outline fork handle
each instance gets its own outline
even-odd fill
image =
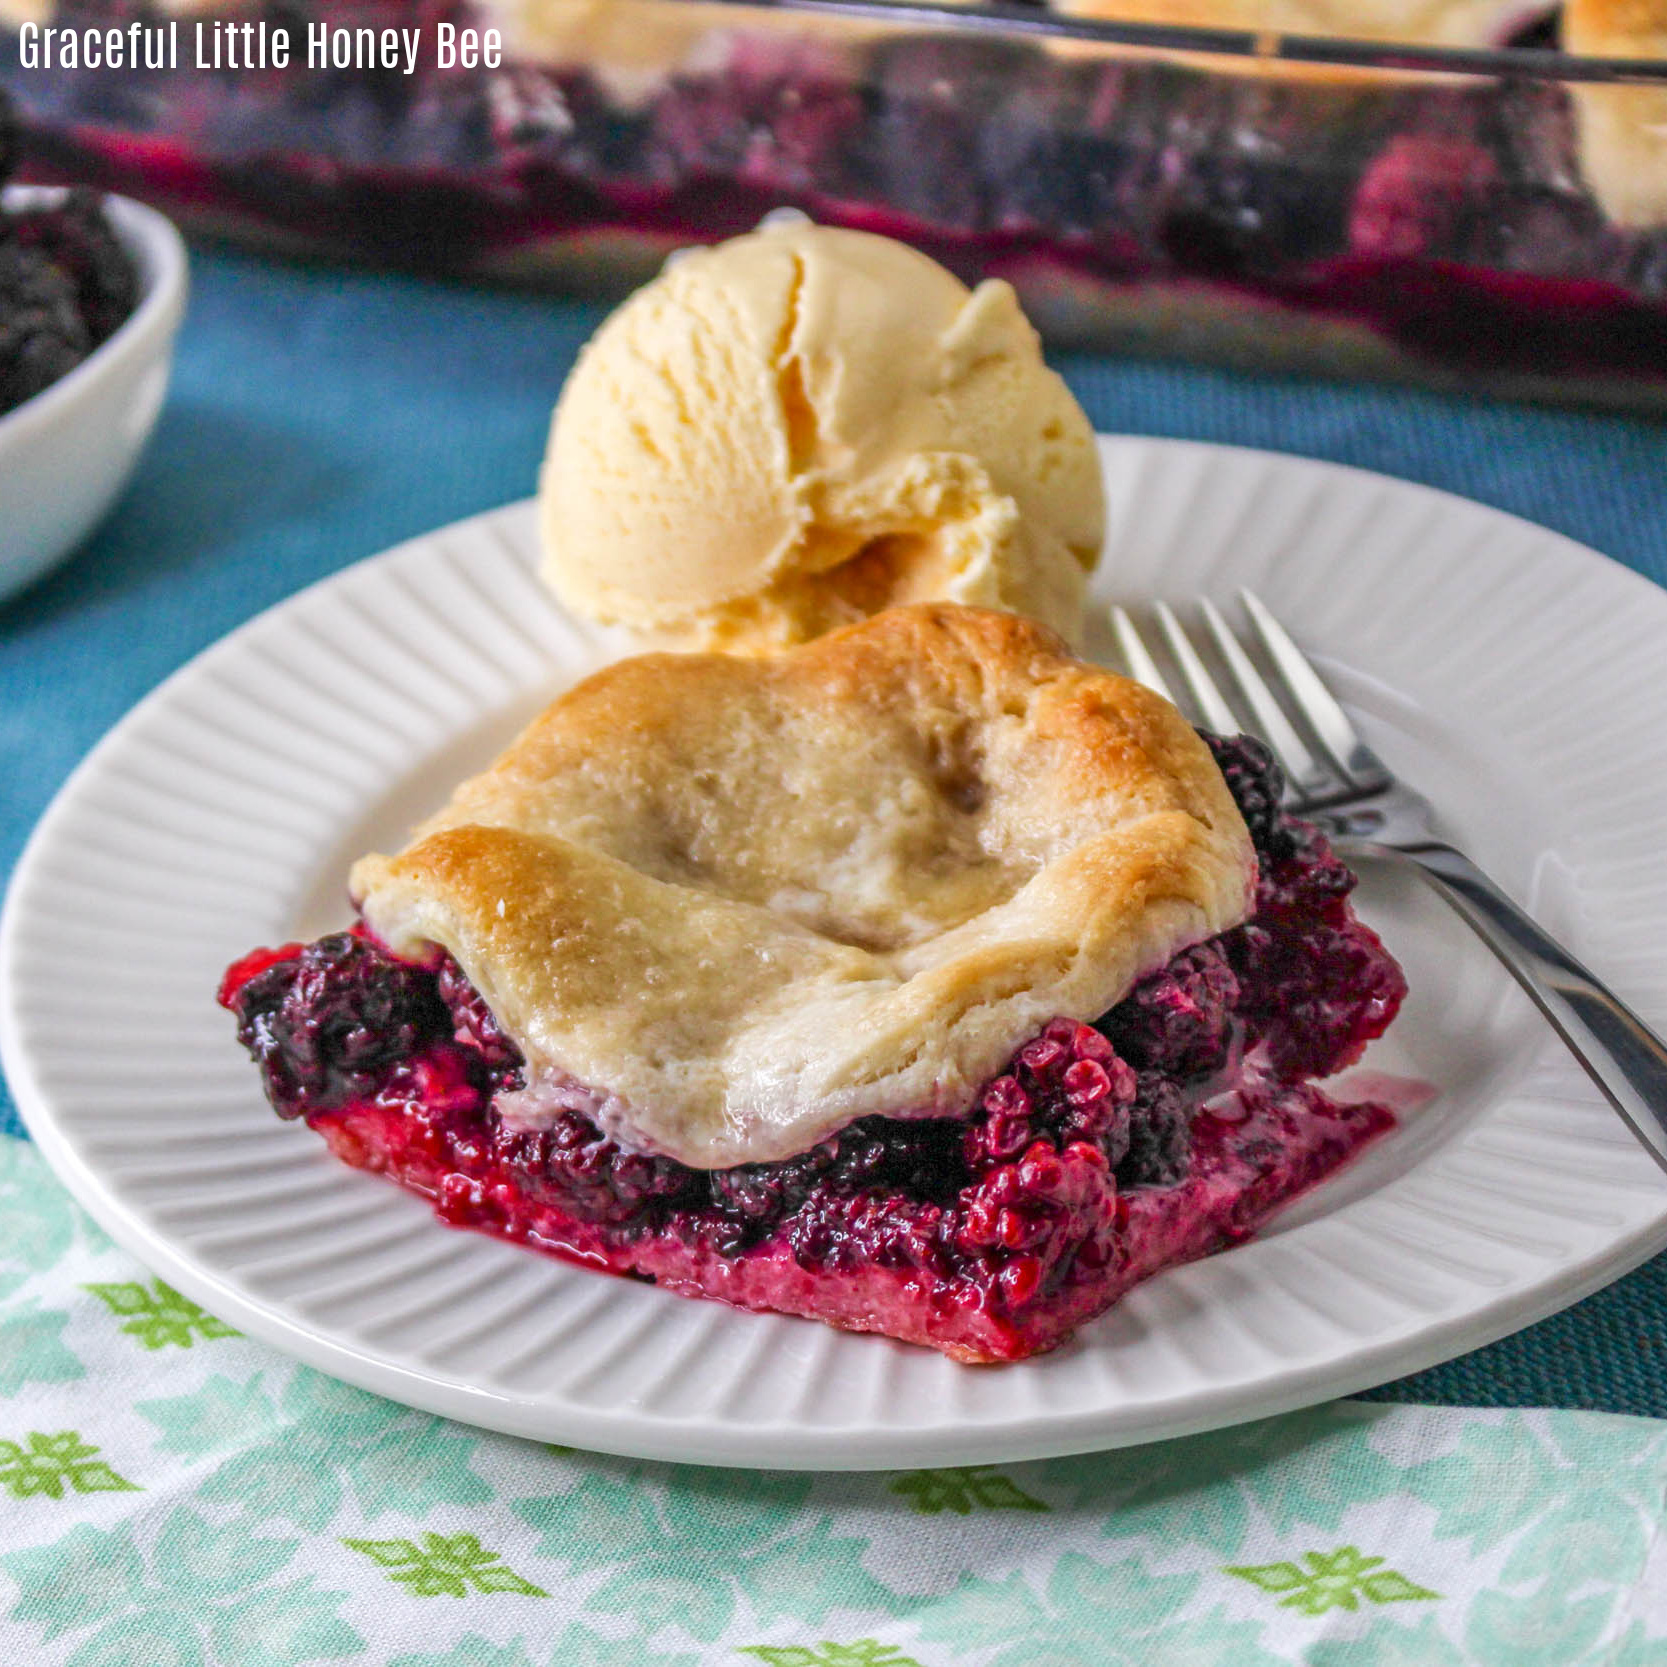
[[[1408,859],[1426,875],[1512,974],[1663,1170],[1667,1172],[1667,1045],[1622,1001],[1509,898],[1463,853],[1438,841],[1391,847],[1360,841],[1375,854]]]

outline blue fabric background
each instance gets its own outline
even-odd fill
[[[140,472],[113,519],[70,564],[0,610],[0,879],[10,874],[30,828],[65,775],[106,728],[166,674],[238,623],[310,581],[404,538],[531,492],[553,400],[576,351],[602,315],[597,307],[377,277],[277,267],[222,253],[200,253],[171,396]],[[1398,390],[1362,390],[1079,356],[1060,364],[1098,428],[1242,443],[1355,463],[1447,488],[1546,523],[1667,583],[1667,425],[1458,401]],[[1384,1397],[1485,1405],[1556,1404],[1667,1417],[1667,1255],[1594,1297],[1506,1341],[1377,1392]],[[12,1105],[0,1087],[0,1127],[18,1130]]]

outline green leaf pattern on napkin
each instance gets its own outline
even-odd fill
[[[1358,1610],[1362,1598],[1374,1604],[1439,1598],[1440,1594],[1417,1585],[1394,1570],[1383,1568],[1384,1558],[1364,1556],[1355,1546],[1344,1546],[1328,1553],[1309,1551],[1303,1555],[1303,1566],[1289,1560],[1254,1566],[1228,1567],[1222,1571],[1247,1581],[1266,1592],[1280,1595],[1280,1607],[1295,1609],[1305,1615],[1318,1616],[1333,1608]]]
[[[197,1341],[236,1337],[241,1335],[157,1278],[145,1284],[131,1281],[89,1284],[86,1288],[99,1298],[114,1315],[128,1319],[120,1330],[137,1338],[146,1349],[155,1350],[170,1346],[190,1349]]]
[[[98,1457],[99,1448],[83,1441],[78,1431],[70,1430],[49,1434],[30,1430],[21,1442],[0,1438],[0,1485],[16,1500],[40,1495],[59,1500],[68,1491],[79,1493],[141,1491]]]
[[[431,1532],[422,1535],[420,1543],[404,1538],[388,1540],[344,1539],[341,1543],[366,1556],[388,1571],[388,1578],[419,1596],[467,1597],[471,1592],[546,1597],[550,1594],[509,1569],[497,1552],[483,1548],[477,1536],[467,1532],[449,1536]]]
[[[49,1667],[612,1667],[1234,1667],[1667,1667],[1667,1424],[1576,1414],[1336,1405],[1157,1447],[1035,1463],[865,1475],[725,1471],[614,1459],[461,1427],[346,1386],[244,1338],[125,1258],[57,1189],[31,1148],[0,1139],[0,1663]]]
[[[917,1512],[932,1515],[947,1511],[966,1516],[977,1510],[1013,1509],[1045,1512],[1051,1507],[1023,1491],[1016,1483],[990,1465],[906,1472],[889,1482],[890,1491],[910,1501]]]
[[[813,1646],[790,1645],[780,1646],[743,1646],[738,1653],[753,1656],[766,1663],[768,1667],[923,1667],[894,1646],[866,1637],[848,1645],[825,1641]]]

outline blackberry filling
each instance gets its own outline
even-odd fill
[[[1053,1345],[1151,1271],[1234,1242],[1394,1123],[1383,1107],[1335,1105],[1307,1083],[1349,1065],[1392,1018],[1406,990],[1398,966],[1347,904],[1353,878],[1316,831],[1282,814],[1277,768],[1255,741],[1207,737],[1255,839],[1261,866],[1256,912],[1246,924],[1187,950],[1141,982],[1094,1026],[1058,1018],[1018,1049],[965,1118],[866,1117],[788,1160],[709,1171],[623,1148],[577,1109],[532,1128],[506,1121],[494,1097],[522,1085],[522,1058],[457,964],[439,951],[426,965],[395,958],[363,928],[251,956],[229,970],[221,991],[280,1117],[305,1117],[347,1162],[386,1172],[433,1199],[440,1217],[684,1290],[926,1342],[966,1360],[1015,1359]]]

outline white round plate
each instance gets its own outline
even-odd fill
[[[1056,1354],[1007,1368],[965,1369],[921,1349],[681,1298],[439,1225],[422,1202],[333,1160],[307,1128],[274,1119],[213,995],[223,965],[253,946],[308,936],[345,922],[344,870],[363,849],[388,847],[551,696],[622,646],[564,616],[534,577],[533,515],[520,504],[413,541],[297,595],[203,654],[142,703],[87,759],[44,818],[17,872],[0,932],[0,1045],[18,1103],[41,1149],[81,1202],[127,1248],[211,1311],[339,1377],[422,1408],[514,1433],[625,1454],[744,1466],[864,1468],[1013,1460],[1151,1440],[1274,1413],[1381,1382],[1494,1339],[1590,1292],[1667,1244],[1667,1182],[1456,917],[1409,879],[1369,873],[1361,905],[1405,963],[1414,995],[1369,1066],[1438,1083],[1440,1095],[1352,1169],[1300,1202],[1252,1244],[1152,1279]],[[1455,835],[1650,1019],[1667,1022],[1667,688],[1667,594],[1564,537],[1453,497],[1342,467],[1225,448],[1138,438],[1104,442],[1113,521],[1100,598],[1231,598],[1240,583],[1256,587],[1322,660],[1377,747],[1446,809]]]

